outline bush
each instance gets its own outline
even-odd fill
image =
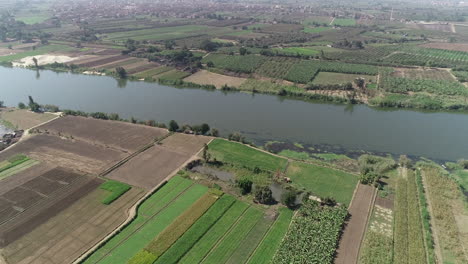
[[[283,194],[281,196],[281,203],[285,205],[290,208],[291,208],[295,207],[296,203],[297,194],[296,190],[290,190],[283,192]]]
[[[252,184],[253,184],[251,180],[247,179],[243,178],[245,179],[236,180],[236,185],[240,190],[242,195],[245,195],[251,192],[252,188]]]
[[[263,204],[270,204],[274,202],[274,200],[272,196],[272,192],[268,186],[256,186],[254,192],[254,198],[256,202]]]
[[[26,107],[27,106],[23,103],[21,101],[18,105],[18,108],[21,109],[25,109]]]

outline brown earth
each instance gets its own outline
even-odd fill
[[[421,46],[429,48],[442,49],[456,51],[468,52],[468,44],[464,43],[429,43],[421,45]]]
[[[204,144],[208,144],[212,138],[212,137],[191,135],[176,133],[167,138],[162,141],[163,146],[180,153],[189,155],[191,156],[195,154],[202,148],[203,148]]]
[[[218,89],[225,85],[231,86],[234,87],[238,87],[247,80],[246,78],[234,77],[210,72],[205,70],[202,70],[184,79],[184,81],[190,82],[203,85],[213,85]]]
[[[0,196],[1,203],[0,208],[0,246],[4,247],[32,230],[82,197],[99,186],[103,181],[98,179],[81,175],[63,168],[54,168],[5,193]]]
[[[165,129],[151,127],[143,125],[138,125],[125,122],[113,121],[81,117],[69,116],[64,117],[48,123],[43,126],[37,127],[41,132],[46,130],[53,133],[59,133],[65,136],[71,136],[76,139],[80,139],[89,143],[106,147],[110,147],[125,152],[133,152],[156,139],[165,135],[169,132]]]
[[[138,66],[132,65],[131,67],[130,65],[125,67],[126,70],[127,68],[127,73],[130,74],[136,74],[154,68],[158,67],[161,65],[151,62],[140,62]]]
[[[335,260],[335,264],[350,264],[357,263],[360,247],[366,228],[370,211],[375,197],[375,188],[367,185],[359,184],[356,193],[348,210],[350,215],[350,218],[345,228],[338,247],[337,256]]]
[[[141,153],[107,175],[105,176],[111,179],[120,181],[149,190],[160,183],[162,181],[172,172],[178,168],[187,160],[191,157],[191,155],[179,153],[163,146],[156,145]]]
[[[100,58],[99,56],[97,60],[96,60],[83,63],[77,62],[73,63],[81,67],[85,67],[90,68],[105,64],[111,63],[115,61],[123,60],[124,59],[129,57],[125,55],[115,55],[117,56],[105,57]]]
[[[389,197],[388,198],[384,198],[377,196],[375,202],[375,204],[382,207],[388,209],[392,209],[392,211],[394,206],[393,199]]]
[[[137,188],[133,188],[110,205],[105,205],[100,202],[103,198],[107,196],[108,192],[100,189],[96,189],[61,212],[31,232],[4,248],[2,253],[9,264],[57,264],[70,263],[120,225],[126,218],[127,210],[143,195],[143,191]]]
[[[0,195],[9,191],[13,189],[42,174],[54,168],[52,165],[44,163],[40,163],[36,165],[19,172],[10,177],[4,178],[6,179],[1,180],[0,189]]]
[[[0,118],[9,122],[19,129],[24,129],[22,130],[28,129],[48,121],[52,119],[57,117],[56,115],[48,113],[35,113],[28,110],[15,109],[12,108],[8,109],[0,109]]]
[[[55,136],[43,134],[45,135],[34,135],[17,143],[11,148],[0,152],[0,160],[5,160],[17,154],[24,154],[36,160],[43,162],[92,174],[97,174],[129,155],[124,152],[100,145],[92,144],[81,140],[60,138]]]

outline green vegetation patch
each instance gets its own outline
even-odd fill
[[[262,56],[252,55],[244,55],[244,56],[217,54],[211,54],[206,57],[202,59],[202,63],[213,62],[215,67],[235,72],[245,73],[249,73],[253,72],[264,63],[268,59]]]
[[[333,21],[332,25],[339,26],[355,26],[356,24],[356,20],[351,18],[337,18]]]
[[[301,162],[291,162],[288,167],[286,174],[287,177],[291,178],[293,184],[299,187],[305,188],[305,189],[322,198],[327,197],[335,198],[338,202],[346,204],[350,202],[356,185],[358,181],[358,177],[354,175],[338,170]]]
[[[291,220],[293,216],[293,211],[285,208],[281,208],[280,213],[278,217],[266,235],[263,240],[256,249],[247,263],[250,264],[266,264],[271,263],[271,261],[275,255],[277,250],[280,245],[283,238],[287,232]]]
[[[310,158],[310,155],[306,152],[299,152],[291,150],[285,149],[277,154],[285,157],[300,160],[306,160]]]
[[[295,263],[333,263],[338,242],[343,225],[348,213],[345,206],[336,207],[322,206],[317,201],[307,200],[301,207],[295,216],[288,231],[277,252],[272,263],[284,264]]]
[[[159,80],[168,81],[175,81],[180,80],[190,75],[190,73],[185,72],[177,70],[173,70],[165,72],[161,75],[156,76]]]
[[[102,203],[108,205],[110,204],[121,196],[129,190],[131,189],[131,186],[127,184],[120,182],[112,180],[108,180],[100,185],[100,189],[102,189],[110,192],[110,193],[107,197],[102,200]]]
[[[243,240],[258,221],[262,221],[263,212],[251,206],[245,213],[240,220],[229,232],[223,239],[210,253],[204,260],[202,263],[205,264],[212,264],[225,263],[229,258],[235,249],[240,246],[240,245]]]
[[[319,50],[309,47],[287,47],[282,49],[278,48],[274,49],[273,50],[283,54],[290,54],[294,55],[296,54],[308,56],[318,55],[320,52]]]
[[[209,151],[213,158],[215,158],[220,161],[226,162],[232,164],[253,169],[257,167],[261,169],[274,172],[279,169],[283,170],[282,169],[286,166],[287,160],[253,148],[236,142],[231,142],[226,140],[220,139],[214,139],[209,145]]]
[[[367,82],[371,82],[375,83],[377,78],[376,77],[376,76],[360,74],[347,74],[341,73],[325,72],[321,72],[317,74],[312,83],[314,84],[323,85],[340,84],[353,83],[355,79],[360,78],[364,78]]]
[[[195,224],[186,232],[159,258],[157,260],[154,264],[174,264],[178,262],[197,242],[201,238],[223,215],[233,204],[235,202],[235,198],[229,195],[223,195],[203,216],[199,218]]]
[[[222,217],[209,230],[190,250],[181,260],[179,263],[184,264],[200,263],[204,258],[222,237],[223,237],[242,215],[248,207],[247,203],[236,201]]]

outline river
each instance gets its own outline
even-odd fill
[[[36,72],[28,69],[0,67],[0,74],[2,81],[0,88],[0,98],[9,106],[15,106],[20,102],[27,102],[29,94],[40,104],[54,104],[63,109],[71,109],[92,112],[98,111],[110,113],[116,113],[125,118],[133,117],[144,120],[153,119],[159,122],[167,122],[172,119],[181,123],[196,124],[205,122],[218,129],[225,135],[230,132],[240,131],[249,139],[260,144],[270,140],[307,143],[317,145],[321,144],[336,145],[347,149],[383,152],[421,156],[442,160],[456,160],[460,158],[468,158],[468,114],[458,113],[428,113],[405,110],[386,110],[376,109],[363,105],[350,106],[307,102],[269,95],[240,93],[227,93],[197,89],[184,89],[143,82],[128,82],[124,87],[111,77],[94,76],[46,71]]]

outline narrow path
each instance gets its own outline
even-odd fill
[[[331,26],[335,20],[335,17],[333,17],[333,18],[329,25]]]
[[[377,191],[374,187],[367,185],[359,184],[356,193],[348,210],[350,215],[350,219],[347,224],[342,235],[337,252],[337,256],[334,263],[337,264],[355,264],[358,260],[359,252],[371,211],[376,195]]]
[[[451,29],[452,33],[457,33],[456,30],[456,28],[454,24],[453,23],[449,24],[451,25]]]
[[[437,260],[435,261],[438,263],[442,263],[443,258],[442,257],[442,253],[441,251],[439,239],[438,232],[436,225],[435,220],[433,216],[433,212],[430,194],[429,193],[426,182],[424,170],[421,170],[419,167],[418,170],[420,170],[421,174],[422,181],[425,194],[428,205],[428,211],[430,216],[430,222],[434,244],[434,247]]]

